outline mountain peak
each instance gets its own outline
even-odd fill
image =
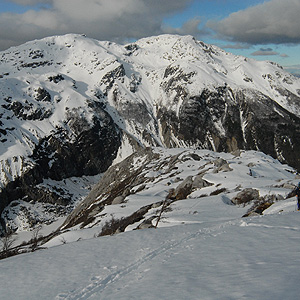
[[[23,199],[38,201],[68,203],[68,197],[63,197],[58,193],[47,195],[40,186],[45,179],[60,180],[76,176],[94,175],[105,171],[116,159],[121,160],[142,147],[152,146],[201,148],[229,152],[241,149],[252,149],[262,151],[300,170],[300,161],[293,151],[299,147],[300,117],[299,109],[300,81],[274,64],[252,60],[230,54],[214,46],[207,45],[189,36],[167,35],[145,38],[124,46],[108,41],[99,41],[77,34],[62,35],[34,41],[0,52],[0,106],[0,140],[1,144],[0,163],[1,211],[14,200]]]

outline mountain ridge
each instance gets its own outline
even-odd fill
[[[295,151],[300,145],[300,81],[274,63],[260,62],[231,54],[214,46],[206,45],[190,36],[165,35],[147,38],[125,45],[94,40],[82,35],[70,35],[51,37],[14,47],[0,53],[0,98],[2,111],[0,115],[0,134],[1,148],[0,163],[1,171],[0,212],[14,200],[21,199],[54,203],[68,204],[70,200],[57,192],[45,193],[44,188],[38,188],[44,179],[61,180],[72,177],[95,175],[103,172],[116,160],[121,160],[138,149],[148,146],[187,147],[229,152],[241,149],[262,151],[300,170],[300,160]]]

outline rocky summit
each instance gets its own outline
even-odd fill
[[[94,40],[82,35],[71,34],[37,40],[0,52],[0,206],[2,229],[7,228],[13,211],[18,215],[23,212],[27,221],[33,218],[34,207],[43,205],[44,220],[51,220],[53,216],[69,214],[77,203],[87,196],[87,192],[99,174],[104,172],[114,163],[119,162],[136,151],[148,147],[205,149],[220,152],[232,152],[240,150],[254,150],[263,152],[300,171],[299,149],[300,145],[300,79],[284,71],[282,67],[271,62],[261,62],[228,53],[214,46],[205,44],[189,36],[165,35],[147,38],[125,45]],[[74,196],[69,187],[76,184],[81,191]],[[19,225],[14,224],[13,229],[17,229]],[[111,201],[123,201],[115,198]]]

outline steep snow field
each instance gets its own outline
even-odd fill
[[[227,161],[232,170],[223,171],[210,168],[203,178],[214,184],[195,191],[185,199],[175,202],[163,213],[157,229],[151,228],[140,230],[132,230],[139,224],[134,224],[128,227],[126,232],[112,236],[96,237],[101,229],[100,224],[83,229],[76,227],[72,228],[45,244],[46,249],[9,258],[0,261],[0,292],[2,300],[37,299],[105,299],[207,299],[211,300],[236,299],[293,300],[298,299],[300,288],[298,282],[300,274],[300,240],[299,236],[300,228],[299,214],[296,210],[296,197],[274,202],[261,216],[242,218],[251,205],[235,206],[229,200],[237,194],[236,187],[244,188],[251,187],[259,190],[260,195],[277,194],[285,198],[290,191],[287,187],[295,185],[298,180],[292,168],[282,164],[266,155],[255,151],[243,152],[237,158],[231,154],[181,149],[164,150],[156,149],[161,155],[160,159],[166,161],[173,155],[183,158],[176,164],[178,175],[183,179],[200,171],[207,162],[221,157]],[[145,190],[129,196],[125,204],[107,206],[105,212],[118,218],[141,205],[158,201],[164,198],[168,189],[176,183],[166,184],[171,179],[162,170],[156,174],[156,182],[150,182]],[[206,161],[188,159],[191,152],[205,157]],[[215,190],[216,186],[228,190],[215,196],[209,194]],[[157,209],[148,211],[146,217],[157,216]],[[153,177],[153,170],[145,169],[145,176]],[[252,177],[249,173],[249,163],[252,167]]]

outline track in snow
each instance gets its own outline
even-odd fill
[[[228,221],[208,228],[204,228],[177,241],[172,241],[172,240],[165,242],[162,246],[155,249],[151,251],[139,259],[125,267],[121,268],[121,269],[110,274],[104,278],[97,276],[93,276],[89,285],[82,287],[77,290],[66,293],[61,293],[56,296],[55,300],[71,300],[88,299],[93,296],[97,294],[105,289],[110,285],[122,279],[127,275],[134,271],[145,263],[154,259],[160,255],[170,250],[183,244],[192,239],[199,237],[203,237],[203,238],[215,236],[214,232],[219,231],[224,228],[229,226],[236,225],[241,222],[240,220],[238,221]],[[219,232],[219,234],[223,232]]]

